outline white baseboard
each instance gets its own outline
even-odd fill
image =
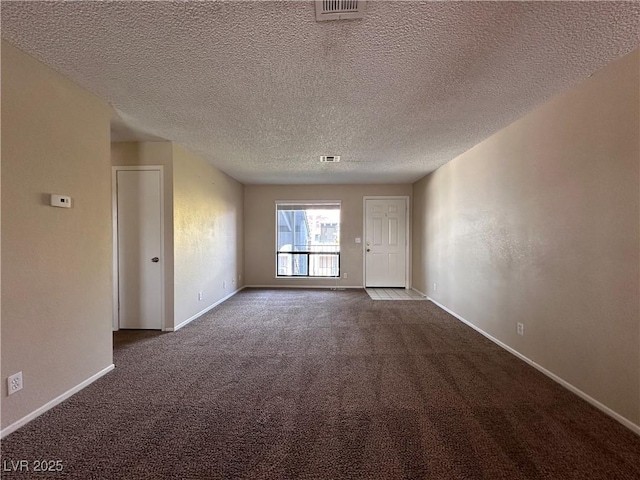
[[[415,291],[415,292],[424,297],[428,299],[428,300],[432,300],[428,298],[428,295],[419,290],[414,287],[411,287],[411,290]],[[434,301],[433,303],[435,303]]]
[[[115,368],[115,364],[111,364],[74,387],[65,392],[16,422],[8,426],[0,431],[0,438],[3,438],[54,407],[89,385]]]
[[[194,320],[198,318],[206,313],[215,307],[219,305],[239,292],[248,286],[243,286],[212,304],[174,327],[165,329],[165,331],[176,331],[182,328]]]
[[[472,328],[496,344],[527,363],[545,375],[580,397],[640,436],[640,426],[634,423],[611,409],[565,380],[548,370],[538,364],[511,347],[490,335],[472,323],[446,307],[429,297],[427,299],[445,311]]]
[[[285,289],[363,289],[363,286],[354,286],[334,285],[330,286],[310,285],[246,285],[245,288],[262,288]]]

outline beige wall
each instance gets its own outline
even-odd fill
[[[175,298],[175,325],[179,325],[236,290],[242,285],[243,261],[243,185],[215,168],[183,147],[173,144],[174,197]],[[198,292],[203,292],[202,301],[198,300]]]
[[[165,291],[165,316],[164,325],[170,328],[174,326],[174,268],[173,193],[173,147],[171,142],[120,142],[111,144],[111,161],[113,166],[118,166],[159,165],[163,166],[164,208],[164,257],[165,263],[164,267]]]
[[[112,164],[120,166],[151,165],[164,165],[165,215],[165,325],[170,329],[179,326],[239,288],[243,283],[243,185],[215,168],[182,146],[169,142],[124,142],[112,144],[111,154]],[[198,299],[199,291],[203,293],[202,301]]]
[[[363,237],[363,196],[411,196],[412,185],[246,185],[245,190],[245,249],[246,285],[281,286],[363,286],[363,266],[362,245],[354,243],[356,237]],[[338,200],[342,201],[341,210],[341,274],[348,273],[348,279],[275,279],[275,204],[275,200]]]
[[[635,424],[640,424],[640,375],[639,246],[640,190],[639,54],[638,50],[555,98],[414,185],[414,285],[445,306]],[[525,336],[516,335],[516,321],[525,323]],[[432,290],[432,283],[437,281],[437,291]]]
[[[108,105],[34,59],[2,41],[2,245],[2,428],[7,427],[111,365],[112,357],[111,195],[110,190],[109,129],[110,113]],[[7,398],[6,376],[20,371],[24,374],[24,389]],[[53,193],[69,195],[72,199],[72,209],[49,207],[49,195]]]

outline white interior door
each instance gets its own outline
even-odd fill
[[[161,176],[159,170],[117,170],[117,216],[119,328],[126,329],[162,329],[162,287],[161,236],[162,232],[161,203]]]
[[[365,199],[365,287],[406,287],[407,237],[406,231],[407,225],[407,202],[405,198],[393,199],[379,198],[381,199]]]

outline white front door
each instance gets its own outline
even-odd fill
[[[373,199],[367,198],[365,202],[365,287],[406,287],[407,238],[406,230],[407,226],[407,198],[387,198]]]
[[[162,329],[162,266],[161,237],[162,233],[161,204],[161,176],[159,170],[117,170],[117,213],[119,328],[126,329]]]

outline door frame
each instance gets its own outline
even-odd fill
[[[404,199],[406,208],[405,231],[406,236],[405,241],[405,289],[410,289],[411,285],[410,281],[411,277],[411,260],[410,256],[411,250],[410,221],[410,195],[403,195],[401,196],[363,196],[363,220],[362,251],[363,273],[363,288],[366,288],[366,204],[366,200],[395,200]]]
[[[164,187],[164,169],[162,165],[138,165],[134,166],[112,166],[112,247],[113,253],[112,257],[113,285],[113,302],[112,325],[113,332],[119,330],[119,265],[118,260],[119,256],[118,239],[118,207],[117,184],[117,175],[118,171],[159,171],[160,178],[160,247],[161,277],[160,305],[161,319],[160,326],[162,331],[166,331],[165,304],[165,243],[164,238],[165,228]]]

